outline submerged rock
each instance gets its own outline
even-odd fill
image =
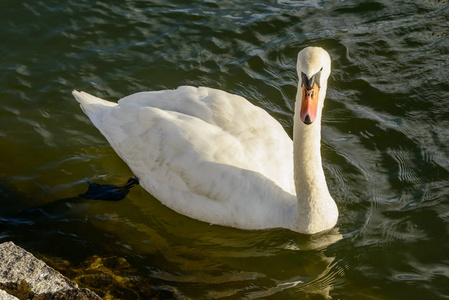
[[[101,299],[97,294],[87,289],[79,288],[77,284],[73,282],[25,250],[11,242],[0,243],[0,290],[4,290],[0,293],[1,299],[28,299],[36,300],[53,299]]]
[[[82,286],[86,286],[91,290],[95,292],[105,300],[114,299],[126,299],[182,300],[186,299],[175,289],[167,286],[154,286],[149,278],[144,276],[136,270],[123,258],[115,256],[104,257],[96,256],[91,256],[81,263],[74,266],[69,261],[53,258],[44,258],[49,264]]]

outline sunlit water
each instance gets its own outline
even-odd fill
[[[449,4],[445,1],[267,1],[260,3],[241,1],[26,1],[0,0],[0,144],[1,154],[0,241],[11,240],[33,252],[65,259],[75,264],[93,255],[123,257],[152,285],[173,287],[186,297],[197,299],[296,299],[332,297],[336,299],[449,299],[449,153],[448,149],[449,127]],[[88,179],[101,183],[124,183],[132,174],[81,111],[70,93],[75,88],[111,100],[139,91],[169,89],[185,84],[218,88],[241,95],[265,109],[282,124],[290,135],[297,79],[295,67],[297,51],[309,45],[323,46],[331,54],[333,68],[323,115],[322,152],[329,188],[339,207],[340,215],[337,230],[327,235],[306,237],[287,230],[245,231],[206,224],[175,213],[164,206],[140,187],[133,189],[127,198],[119,202],[87,201],[76,196],[86,191]]]

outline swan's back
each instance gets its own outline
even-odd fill
[[[285,199],[294,194],[293,169],[293,149],[292,142],[281,125],[262,109],[253,105],[242,97],[214,89],[202,87],[198,88],[184,86],[174,90],[137,93],[123,98],[116,104],[94,97],[88,94],[74,91],[74,95],[87,115],[106,138],[117,153],[129,166],[135,175],[139,178],[141,185],[162,202],[176,211],[204,221],[216,220],[216,223],[250,229],[259,227],[257,219],[267,216],[266,210],[281,209],[276,203],[280,199]],[[277,227],[281,224],[270,224],[265,219],[266,227]],[[293,196],[291,205],[295,205],[296,200]],[[247,216],[253,214],[255,219]]]

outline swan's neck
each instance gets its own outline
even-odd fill
[[[298,231],[306,233],[317,233],[332,228],[336,223],[338,216],[338,211],[335,203],[328,190],[322,166],[322,162],[320,150],[321,140],[321,116],[322,106],[318,107],[316,120],[312,124],[308,125],[304,124],[300,118],[301,99],[301,95],[297,95],[294,120],[294,131],[293,135],[294,151],[294,177],[298,206],[298,210],[297,219],[294,226],[296,226]],[[326,95],[319,95],[323,97]]]

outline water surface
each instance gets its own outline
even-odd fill
[[[149,284],[175,289],[189,299],[299,299],[322,298],[328,295],[336,299],[449,299],[449,153],[447,149],[449,134],[449,4],[445,1],[266,1],[262,3],[243,1],[135,1],[7,1],[0,1],[0,167],[0,241],[11,240],[33,252],[64,259],[76,264],[93,255],[123,257]],[[264,108],[283,125],[290,136],[297,80],[295,65],[297,52],[308,45],[325,47],[332,57],[332,71],[323,115],[322,152],[329,188],[339,207],[340,215],[337,230],[327,235],[308,237],[285,230],[245,231],[206,224],[175,213],[164,206],[140,187],[135,188],[124,201],[117,202],[87,201],[76,196],[86,190],[88,179],[101,183],[123,183],[132,174],[81,111],[70,93],[74,88],[114,101],[133,92],[175,88],[181,85],[208,86],[237,94]]]

